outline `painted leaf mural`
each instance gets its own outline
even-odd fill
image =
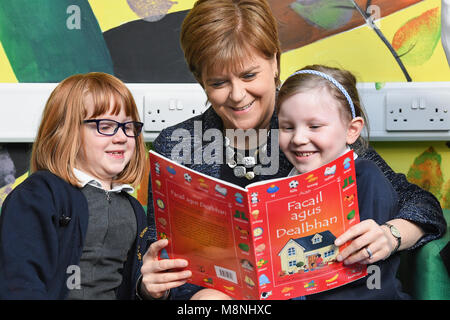
[[[157,21],[161,19],[166,15],[168,11],[176,2],[168,0],[127,0],[129,7],[140,17],[149,22]]]
[[[0,210],[3,203],[7,196],[17,185],[21,183],[29,176],[29,172],[26,172],[15,180],[13,183],[10,183],[0,188]]]
[[[93,71],[101,71],[109,73],[113,73],[112,61],[96,18],[87,0],[80,0],[76,1],[68,0],[49,1],[45,0],[1,0],[0,5],[0,40],[14,72],[19,82],[58,82],[72,74]]]
[[[14,183],[15,179],[15,167],[13,162],[9,155],[7,150],[2,150],[4,149],[0,147],[0,187],[1,187],[7,184],[11,184]]]
[[[289,5],[292,9],[309,23],[324,29],[331,30],[336,29],[348,23],[353,15],[353,10],[349,9],[348,7],[350,3],[348,0],[298,0]]]
[[[450,209],[450,178],[444,185],[442,191],[442,197],[440,202],[443,209]]]
[[[410,182],[415,184],[432,193],[439,199],[441,195],[441,188],[443,184],[443,175],[441,169],[441,156],[435,151],[433,147],[430,147],[426,150],[415,159],[407,174],[407,178]]]
[[[0,188],[0,209],[1,211],[1,206],[4,201],[9,193],[13,190],[12,185],[13,184],[9,184]]]
[[[410,20],[400,27],[393,37],[392,45],[405,64],[414,66],[421,65],[430,59],[436,47],[440,40],[441,33],[440,12],[439,6],[425,12],[419,16]]]

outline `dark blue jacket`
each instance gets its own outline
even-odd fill
[[[410,299],[406,293],[402,292],[401,283],[396,277],[400,261],[400,254],[398,253],[383,261],[379,261],[372,265],[378,267],[373,273],[369,271],[369,279],[366,277],[346,285],[316,294],[307,296],[306,299],[311,300],[340,300],[347,299],[354,300],[361,299],[366,300],[370,299],[383,300]],[[398,209],[398,197],[392,186],[383,175],[378,167],[371,161],[365,160],[358,157],[355,162],[358,202],[360,217],[361,221],[371,219],[380,225],[392,219],[396,216]],[[367,281],[371,282],[371,276],[378,277],[380,287],[370,289],[367,285]]]
[[[78,265],[81,255],[88,224],[88,209],[87,200],[79,188],[74,187],[55,175],[47,171],[38,171],[29,177],[12,191],[4,201],[0,217],[0,299],[64,299],[68,293],[67,279],[72,273],[67,268],[72,265]],[[129,252],[127,260],[122,271],[123,281],[116,293],[119,299],[135,299],[135,284],[140,273],[141,259],[148,246],[146,215],[140,203],[133,197],[125,193],[129,199],[136,216],[138,234],[133,247]]]
[[[393,187],[399,198],[398,212],[394,217],[408,220],[416,223],[423,228],[425,234],[411,249],[418,247],[443,235],[446,229],[446,223],[438,200],[430,193],[413,184],[409,183],[404,174],[395,173],[377,153],[371,148],[363,149],[358,146],[351,146],[358,154],[360,159],[370,160],[375,163]],[[211,106],[201,115],[194,117],[162,131],[153,143],[154,150],[166,157],[171,158],[172,149],[182,141],[173,138],[177,132],[184,131],[190,135],[190,141],[185,141],[192,155],[201,154],[206,149],[215,149],[214,144],[224,143],[221,141],[202,141],[204,133],[210,130],[216,130],[223,131],[223,122]],[[220,179],[221,169],[220,164],[208,164],[204,162],[198,163],[194,162],[190,164],[182,163],[192,169],[211,176]],[[257,176],[252,182],[287,176],[292,168],[292,164],[287,159],[280,150],[279,165],[279,172],[269,177],[265,176]],[[151,238],[156,240],[156,228],[152,203],[152,189],[150,180],[148,191],[148,209],[147,214],[150,221],[149,226]],[[188,299],[195,291],[193,285],[187,284],[171,292],[173,298]],[[270,122],[270,129],[278,129],[278,121],[275,111]],[[199,133],[195,123],[202,125]],[[269,138],[267,150],[271,150],[270,140]]]

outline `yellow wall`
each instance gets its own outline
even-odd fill
[[[405,81],[404,77],[388,50],[381,41],[368,26],[362,26],[357,28],[323,39],[303,47],[284,53],[282,57],[281,79],[285,78],[298,68],[307,64],[317,63],[330,64],[348,69],[356,75],[359,81],[366,82],[382,82]],[[140,19],[129,7],[126,0],[89,0],[90,5],[103,32],[127,22]],[[421,66],[406,66],[414,81],[450,81],[450,72],[442,46],[439,42],[431,58]],[[388,40],[392,41],[394,34],[404,23],[430,9],[440,7],[441,0],[425,0],[417,4],[391,14],[378,21],[380,28],[386,36]],[[17,82],[2,48],[0,42],[0,82]],[[170,8],[169,13],[184,10],[191,8],[195,0],[179,0]]]
[[[89,0],[92,9],[100,25],[101,31],[106,31],[110,29],[118,26],[124,23],[135,20],[140,19],[130,8],[125,0],[113,0],[115,1],[107,0]],[[175,4],[171,8],[168,13],[191,9],[196,0],[177,0]]]
[[[437,160],[440,157],[441,161],[439,166],[442,173],[442,184],[438,191],[429,186],[427,182],[420,183],[413,180],[413,182],[433,193],[437,197],[441,204],[441,207],[445,209],[450,209],[450,147],[443,141],[437,141],[433,142],[427,141],[421,142],[373,142],[371,143],[375,149],[391,167],[395,171],[407,175],[417,157],[418,158],[425,152],[429,151],[431,146]],[[426,170],[428,170],[428,175],[435,176],[435,180],[439,180],[434,167],[429,166]],[[423,176],[428,176],[425,172]]]
[[[446,146],[446,143],[442,141],[436,142],[425,141],[421,142],[372,142],[373,146],[376,150],[390,165],[394,171],[407,174],[408,171],[415,158],[432,145],[437,153],[441,155],[442,159],[441,165],[441,169],[446,180],[450,179],[450,148]]]
[[[0,82],[14,83],[18,82],[12,69],[8,59],[5,53],[2,45],[0,41]]]
[[[283,79],[302,66],[317,63],[338,66],[352,71],[360,82],[403,82],[405,79],[394,59],[386,47],[371,29],[367,26],[362,26],[318,41],[307,46],[290,51],[282,55],[281,77]],[[431,58],[424,64],[420,66],[405,65],[413,80],[418,82],[439,81],[450,81],[450,72],[442,45],[440,40]],[[440,7],[441,0],[426,0],[385,17],[379,21],[380,28],[388,40],[392,42],[394,34],[404,23],[430,9]]]

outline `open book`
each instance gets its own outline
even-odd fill
[[[161,258],[182,258],[189,261],[189,268],[193,274],[189,281],[194,284],[219,290],[236,299],[288,299],[332,289],[363,277],[367,274],[366,267],[361,265],[344,266],[336,261],[337,254],[346,246],[336,247],[333,241],[346,230],[359,222],[359,216],[353,150],[326,165],[313,171],[296,176],[258,182],[243,188],[189,169],[150,150],[151,176],[158,239],[167,238],[170,244],[161,252]]]

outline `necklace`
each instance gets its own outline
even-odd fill
[[[261,147],[256,149],[253,153],[253,155],[244,156],[244,152],[241,152],[236,149],[237,153],[231,146],[229,137],[225,137],[225,152],[226,162],[229,167],[233,169],[233,173],[237,178],[245,177],[249,180],[252,180],[258,173],[254,170],[257,163],[258,156],[260,148],[264,155],[266,154],[267,148],[267,143],[264,143]]]

